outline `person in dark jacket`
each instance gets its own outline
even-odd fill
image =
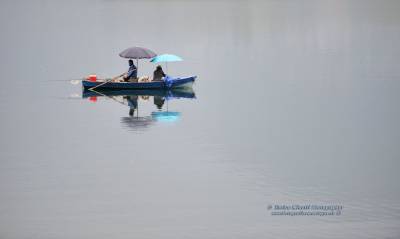
[[[153,81],[162,81],[162,77],[165,77],[166,75],[163,71],[161,66],[159,64],[156,68],[156,70],[154,72],[153,77]]]
[[[131,79],[136,79],[137,77],[137,67],[134,65],[133,60],[130,59],[129,62],[129,67],[128,72],[127,72],[125,77],[124,78],[125,81],[129,81]]]

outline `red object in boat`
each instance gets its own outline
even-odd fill
[[[89,97],[89,100],[93,102],[97,102],[97,96],[93,96]]]
[[[95,75],[89,75],[88,80],[94,82],[96,82],[97,78],[97,76]]]

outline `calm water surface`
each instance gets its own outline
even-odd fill
[[[2,81],[0,89],[0,239],[33,238],[298,238],[398,238],[400,234],[400,189],[399,185],[400,99],[400,2],[392,0],[249,1],[1,1],[0,6],[0,74]],[[151,112],[159,112],[151,97],[139,97],[139,122],[128,115],[129,107],[107,97],[98,97],[96,101],[83,98],[80,85],[72,85],[69,81],[94,73],[102,77],[111,77],[127,69],[127,61],[118,57],[120,51],[132,45],[145,46],[159,53],[173,53],[183,57],[186,61],[169,64],[169,73],[176,76],[197,75],[198,79],[194,87],[196,98],[172,99],[164,103],[162,111],[177,112],[176,120],[154,120]],[[340,216],[271,216],[270,204],[338,204],[344,207]],[[154,65],[143,60],[139,64],[139,75],[151,74]]]

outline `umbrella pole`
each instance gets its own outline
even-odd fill
[[[138,58],[136,58],[137,66],[137,79],[139,75],[138,69],[139,70]]]

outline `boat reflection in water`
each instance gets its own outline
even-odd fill
[[[134,131],[143,131],[158,122],[174,122],[179,120],[181,116],[180,112],[169,111],[168,106],[168,101],[179,99],[195,99],[195,94],[192,88],[187,88],[183,89],[161,90],[104,90],[100,91],[90,90],[83,89],[82,98],[87,98],[90,100],[95,102],[100,97],[108,98],[126,106],[129,107],[128,116],[121,117],[121,123],[124,127]],[[150,100],[152,98],[156,111],[151,112],[151,114],[147,116],[139,116],[139,104],[141,100],[146,101]],[[163,112],[163,107],[167,109]]]

